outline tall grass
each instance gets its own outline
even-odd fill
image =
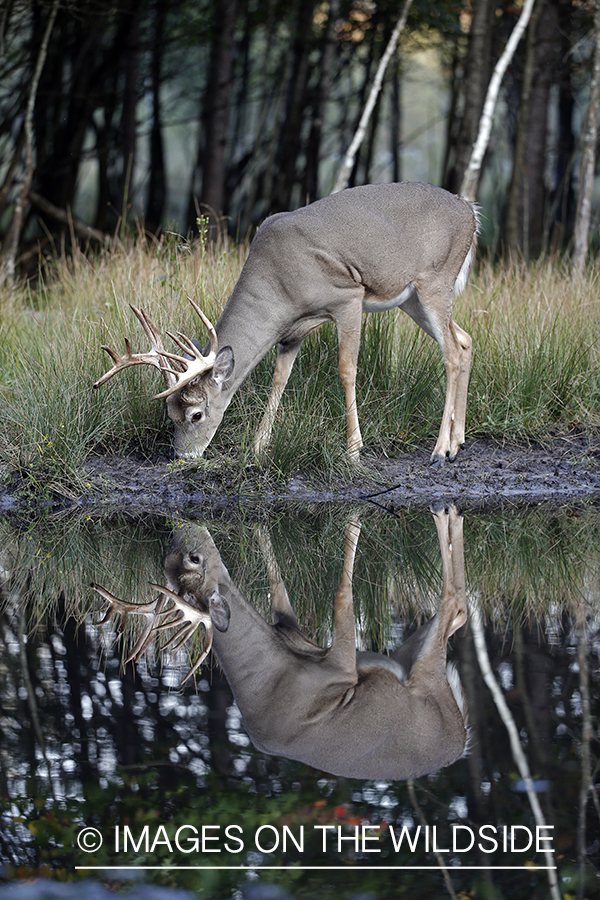
[[[264,553],[257,535],[257,524],[269,534],[292,604],[306,633],[325,644],[330,638],[333,621],[333,598],[343,570],[344,536],[350,512],[345,505],[323,504],[250,513],[241,506],[230,515],[200,522],[147,515],[134,522],[128,517],[94,515],[78,508],[25,521],[0,520],[0,591],[5,606],[15,608],[25,599],[31,628],[72,616],[79,622],[107,606],[89,586],[93,580],[124,599],[142,602],[156,595],[148,582],[164,584],[164,558],[183,529],[206,525],[234,582],[266,619],[270,613],[270,588]],[[586,607],[598,610],[600,562],[600,515],[594,507],[577,511],[535,507],[504,513],[473,513],[465,517],[465,555],[467,590],[480,603],[485,614],[504,621],[575,614]],[[354,608],[365,634],[377,647],[389,644],[395,618],[411,624],[428,619],[438,606],[442,584],[441,556],[433,517],[420,510],[397,518],[371,507],[361,509],[362,524],[353,579]]]
[[[132,446],[167,456],[171,448],[171,431],[163,403],[150,400],[160,381],[157,373],[140,366],[122,373],[95,392],[91,385],[111,364],[99,348],[102,343],[121,350],[128,335],[134,350],[145,349],[145,339],[127,304],[145,307],[162,332],[174,329],[200,335],[199,325],[185,298],[193,295],[212,320],[216,320],[238,277],[245,251],[225,242],[212,249],[168,234],[153,244],[141,239],[90,259],[81,253],[42,264],[35,284],[0,294],[0,364],[3,374],[0,390],[0,464],[4,472],[18,470],[38,490],[81,482],[84,462],[92,452],[122,451]],[[529,267],[514,265],[496,268],[484,263],[455,307],[455,319],[473,335],[474,351],[467,420],[467,435],[490,435],[503,440],[538,439],[573,425],[595,429],[600,423],[600,376],[599,355],[600,295],[597,269],[590,270],[585,280],[575,284],[558,260],[546,260]],[[443,411],[445,379],[440,349],[399,311],[365,317],[357,383],[360,422],[367,451],[394,456],[416,446],[431,449]],[[326,478],[345,471],[345,402],[337,371],[337,341],[333,325],[308,338],[298,358],[276,421],[271,444],[261,472],[285,476],[302,469]],[[252,463],[252,436],[260,420],[271,380],[273,353],[260,363],[237,394],[206,455],[218,465],[225,461],[242,469]]]

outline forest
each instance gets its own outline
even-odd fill
[[[211,229],[226,228],[234,238],[246,238],[268,214],[301,206],[330,193],[393,29],[405,3],[395,0],[152,0],[4,0],[0,6],[0,232],[3,266],[26,275],[35,272],[40,256],[56,254],[75,241],[93,249],[133,231],[195,233],[199,216],[208,216]],[[590,153],[594,172],[597,22],[595,4],[587,0],[536,0],[530,23],[503,78],[478,190],[483,222],[482,244],[493,254],[514,254],[526,260],[572,249],[586,151]],[[504,0],[414,0],[390,63],[347,184],[408,180],[429,181],[459,193],[478,129],[491,74],[521,13],[521,4]]]

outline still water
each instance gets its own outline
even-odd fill
[[[600,832],[598,799],[600,668],[600,514],[597,509],[545,507],[491,512],[423,509],[398,515],[380,507],[234,508],[173,519],[72,513],[32,520],[0,520],[0,625],[0,859],[10,876],[94,877],[115,882],[136,878],[185,887],[205,897],[238,897],[256,882],[274,882],[294,897],[591,897],[599,895]],[[203,653],[203,637],[213,650],[184,683]],[[167,587],[183,600],[167,600],[154,585]],[[155,634],[150,625],[171,619],[174,624]],[[138,662],[122,664],[132,650],[143,651]],[[143,604],[142,615],[116,601]],[[166,612],[179,602],[180,618]]]

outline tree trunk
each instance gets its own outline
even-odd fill
[[[154,30],[151,63],[152,99],[153,112],[150,142],[150,164],[148,198],[146,206],[146,227],[153,232],[158,231],[162,222],[166,200],[166,181],[164,151],[162,135],[160,92],[162,77],[161,71],[164,46],[164,28],[167,11],[167,0],[155,0],[154,9]]]
[[[472,150],[461,186],[461,195],[470,200],[476,200],[482,164],[489,141],[493,121],[493,117],[501,84],[506,70],[513,56],[517,46],[529,21],[535,0],[526,0],[518,21],[511,34],[504,50],[494,69],[488,88],[479,125],[477,138]]]
[[[202,189],[200,195],[200,212],[209,218],[208,238],[214,241],[218,235],[220,217],[223,211],[226,165],[226,148],[227,144],[233,60],[234,38],[237,10],[237,0],[215,0],[214,13],[214,29],[206,88],[203,103],[201,147],[195,173],[202,173]],[[192,227],[197,217],[196,200],[192,197],[188,225]]]
[[[330,0],[328,17],[321,60],[321,67],[314,112],[307,149],[307,159],[304,180],[304,195],[307,202],[311,202],[319,196],[319,183],[318,178],[322,132],[325,116],[326,107],[331,88],[336,45],[335,26],[340,14],[341,0]]]
[[[393,31],[381,60],[366,104],[354,137],[349,147],[337,177],[332,193],[342,190],[347,186],[349,177],[353,167],[356,155],[364,138],[369,120],[381,89],[386,68],[396,48],[399,38],[407,19],[413,0],[406,0],[400,17]]]
[[[455,142],[455,156],[453,165],[446,181],[448,189],[456,193],[460,191],[465,172],[477,134],[492,69],[492,46],[493,28],[495,20],[496,4],[495,0],[474,0],[464,71],[464,83],[463,87],[464,107],[457,136]]]
[[[370,121],[369,134],[369,138],[366,147],[366,152],[364,156],[364,177],[363,181],[367,184],[371,182],[372,174],[373,157],[374,157],[381,105],[382,92],[379,92]]]
[[[118,211],[122,218],[122,227],[126,224],[128,207],[130,206],[133,193],[133,186],[137,140],[136,113],[138,97],[139,61],[140,51],[140,28],[141,6],[140,0],[134,0],[127,13],[128,23],[124,51],[124,79],[123,102],[119,135],[119,147],[121,159],[121,170],[119,180]]]
[[[13,0],[5,0],[0,15],[0,57],[4,56],[5,48],[5,36],[7,32],[13,5]]]
[[[520,248],[526,260],[540,255],[544,248],[545,221],[547,214],[547,193],[545,180],[550,90],[559,73],[561,47],[558,8],[559,0],[547,0],[536,12],[535,28],[529,40],[523,88],[522,107],[520,112],[512,180],[507,205],[507,226],[506,241],[509,252]]]
[[[591,202],[594,183],[598,111],[600,87],[600,0],[597,0],[594,21],[595,36],[592,77],[590,87],[590,98],[584,130],[578,205],[576,217],[572,266],[573,273],[576,278],[580,278],[584,275],[591,216]]]
[[[570,37],[572,8],[562,3],[559,7],[561,43],[561,64],[559,86],[558,119],[559,127],[554,168],[552,174],[552,205],[550,214],[547,218],[547,232],[545,236],[545,244],[550,254],[565,247],[566,236],[573,233],[575,210],[575,203],[573,187],[573,170],[575,155],[575,140],[573,128],[575,101],[572,85],[572,72],[573,64]]]
[[[524,171],[526,150],[528,138],[532,85],[534,76],[536,47],[535,30],[533,26],[527,30],[525,56],[519,109],[513,158],[513,168],[507,198],[504,231],[504,243],[509,254],[517,252],[522,249],[525,259],[529,258],[528,239],[524,239],[523,216],[528,207],[527,189],[525,185],[525,196],[521,196],[526,178]],[[536,15],[543,11],[544,1],[538,3]]]
[[[295,34],[292,51],[292,69],[287,98],[285,116],[282,123],[278,155],[277,173],[272,204],[273,211],[285,211],[291,207],[293,189],[296,181],[297,164],[302,142],[302,128],[306,106],[307,87],[310,74],[309,61],[312,39],[312,24],[314,9],[314,0],[298,0]]]
[[[402,166],[401,161],[402,121],[401,73],[402,69],[400,60],[397,60],[393,70],[391,100],[390,125],[390,147],[392,159],[392,180],[397,183],[401,181]]]
[[[38,53],[36,63],[30,85],[24,124],[25,142],[25,168],[23,184],[17,198],[16,204],[7,244],[3,277],[10,283],[14,281],[16,266],[16,258],[23,220],[25,206],[33,178],[34,162],[34,140],[33,117],[38,87],[42,70],[46,59],[50,38],[58,10],[60,0],[54,0]]]
[[[358,129],[369,94],[369,86],[371,85],[373,68],[376,72],[378,46],[376,38],[377,32],[376,22],[365,40],[369,46],[367,60],[362,62],[363,77],[358,96],[358,108],[353,120],[351,130],[351,135],[347,143],[346,152],[354,135]],[[348,181],[347,186],[351,187],[356,186],[360,159],[360,146],[356,153]],[[345,136],[346,128],[341,128],[340,132]],[[350,64],[350,81],[352,78],[352,64]]]

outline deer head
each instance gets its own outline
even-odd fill
[[[197,341],[180,332],[167,334],[183,352],[184,356],[166,351],[157,328],[144,310],[131,306],[150,342],[150,350],[145,353],[132,354],[130,342],[126,339],[126,351],[121,356],[106,345],[101,346],[113,360],[113,367],[94,383],[94,388],[101,386],[116,373],[130,366],[145,364],[154,366],[162,372],[167,386],[165,390],[155,395],[153,399],[166,399],[168,414],[174,425],[175,456],[191,459],[201,457],[212,438],[223,416],[225,406],[222,399],[222,387],[231,375],[234,367],[233,350],[228,346],[219,351],[217,335],[212,324],[193,300],[188,297],[190,303],[208,329],[210,336],[209,350],[204,354]]]

